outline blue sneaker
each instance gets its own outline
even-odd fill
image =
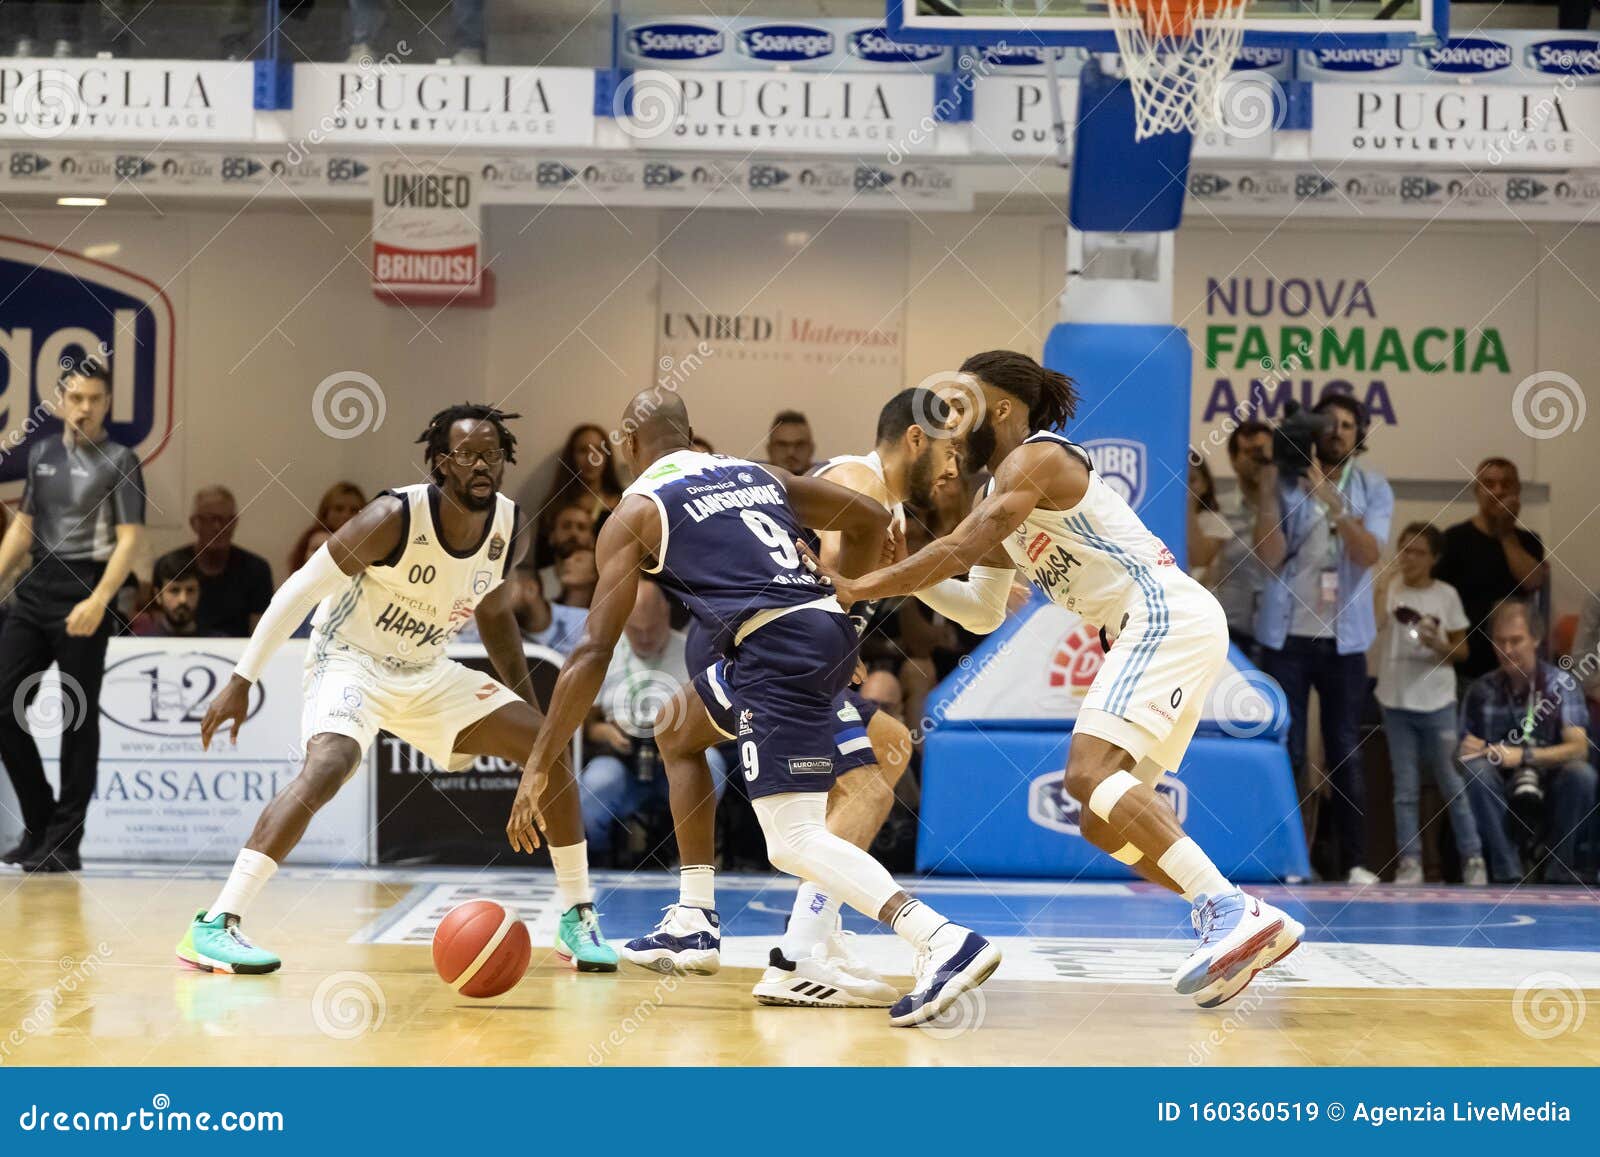
[[[716,910],[674,904],[665,909],[666,914],[651,934],[628,941],[618,952],[621,959],[635,966],[667,974],[712,975],[720,969],[720,921]]]
[[[1002,960],[999,949],[982,936],[964,927],[948,922],[937,930],[917,958],[912,991],[897,1001],[890,1009],[890,1024],[897,1027],[911,1026],[937,1018],[966,992],[977,988],[991,976]]]
[[[1191,920],[1202,942],[1172,977],[1173,986],[1178,992],[1192,996],[1201,1007],[1216,1007],[1242,992],[1259,972],[1281,960],[1296,948],[1304,934],[1304,927],[1283,912],[1236,889],[1214,897],[1196,896]]]

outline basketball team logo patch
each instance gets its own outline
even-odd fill
[[[1148,474],[1148,451],[1144,443],[1129,439],[1108,438],[1090,440],[1082,445],[1089,454],[1096,473],[1137,512],[1146,494]]]

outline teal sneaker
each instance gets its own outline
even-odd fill
[[[573,906],[562,914],[559,925],[556,952],[559,958],[581,972],[613,972],[618,970],[618,957],[616,952],[606,941],[600,927],[597,913],[592,903],[584,903]]]
[[[224,913],[208,923],[205,910],[197,912],[175,952],[181,961],[204,971],[254,975],[271,973],[281,966],[280,958],[253,945],[240,933],[238,916]]]

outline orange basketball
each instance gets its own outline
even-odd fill
[[[452,909],[439,924],[433,939],[433,960],[438,975],[461,995],[477,998],[494,997],[507,992],[521,980],[530,964],[531,944],[527,928],[517,915],[491,900],[479,899],[466,902]]]

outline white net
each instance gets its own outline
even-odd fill
[[[1137,141],[1165,132],[1194,131],[1213,125],[1217,116],[1219,86],[1228,75],[1242,45],[1248,0],[1223,0],[1215,5],[1205,4],[1206,15],[1194,15],[1177,0],[1144,0],[1144,7],[1134,0],[1108,0],[1111,21],[1125,73],[1132,87],[1135,106]]]

